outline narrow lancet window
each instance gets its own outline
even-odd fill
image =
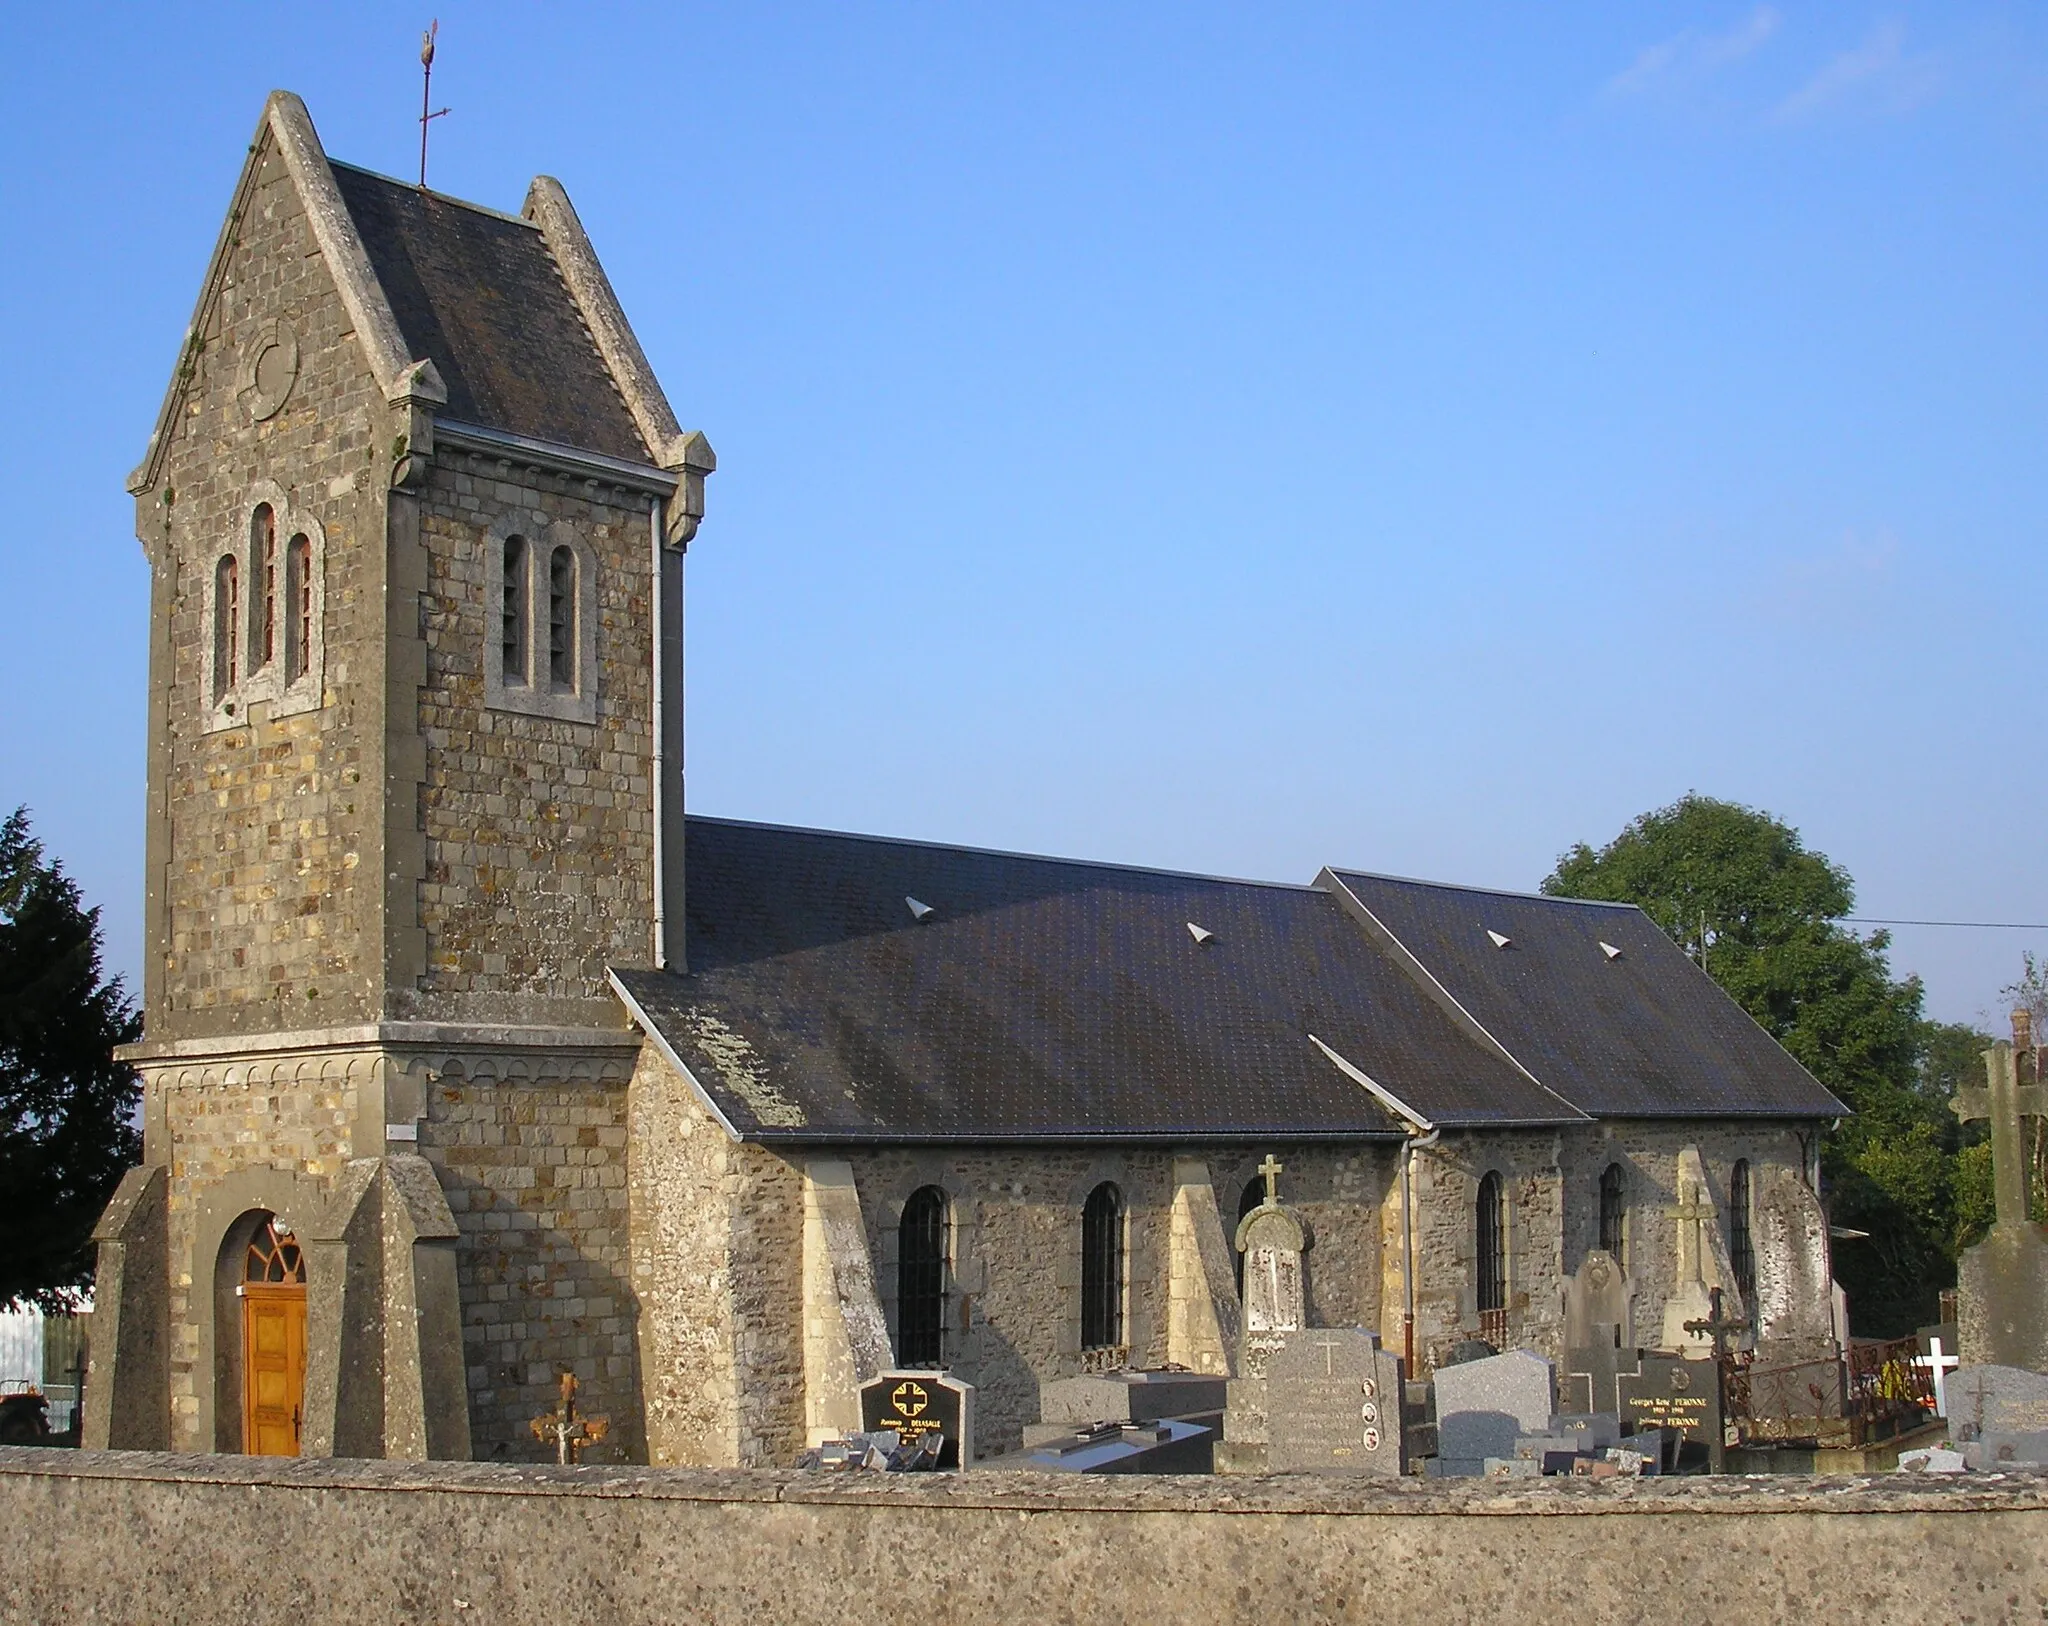
[[[898,1269],[898,1363],[904,1367],[942,1366],[945,1316],[947,1197],[938,1186],[926,1186],[914,1192],[905,1205],[899,1226]]]
[[[575,689],[575,555],[568,546],[556,546],[550,556],[548,578],[549,604],[549,685],[560,692]]]
[[[1751,1172],[1748,1160],[1738,1160],[1733,1167],[1730,1185],[1730,1221],[1729,1236],[1731,1263],[1737,1286],[1749,1310],[1753,1313],[1756,1287],[1756,1267],[1751,1220]]]
[[[310,539],[303,534],[293,535],[287,551],[287,599],[290,609],[290,630],[288,642],[287,681],[297,681],[311,669],[313,638],[313,601]]]
[[[523,537],[514,534],[504,541],[502,567],[503,592],[502,609],[502,670],[504,683],[522,684],[528,681],[527,646],[527,545]]]
[[[1624,1264],[1626,1200],[1626,1176],[1619,1162],[1609,1164],[1600,1177],[1599,1188],[1599,1248]]]
[[[239,682],[240,624],[240,590],[238,561],[232,553],[221,557],[216,566],[214,614],[214,702],[219,705]]]
[[[1480,1182],[1476,1219],[1476,1270],[1477,1306],[1482,1315],[1502,1313],[1506,1306],[1506,1256],[1504,1183],[1499,1173],[1489,1172]]]
[[[252,555],[257,573],[260,596],[260,621],[254,655],[253,668],[260,671],[268,667],[276,655],[278,610],[277,542],[275,514],[269,504],[259,504],[252,518]]]
[[[1084,1207],[1082,1231],[1082,1314],[1081,1342],[1084,1349],[1108,1348],[1122,1344],[1124,1269],[1123,1246],[1123,1202],[1115,1184],[1104,1181],[1091,1192]]]

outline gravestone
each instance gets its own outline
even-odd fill
[[[938,1466],[942,1469],[960,1468],[972,1459],[971,1439],[973,1387],[942,1372],[924,1369],[886,1372],[860,1387],[860,1400],[864,1432],[895,1431],[906,1445],[916,1445],[935,1434],[942,1438]]]
[[[2028,1432],[1988,1431],[1980,1438],[1962,1446],[1964,1466],[1974,1471],[1998,1471],[2009,1468],[2039,1469],[2048,1466],[2048,1429]]]
[[[1623,1427],[1633,1433],[1656,1427],[1676,1435],[1680,1446],[1691,1443],[1711,1453],[1724,1438],[1717,1365],[1669,1355],[1644,1354],[1639,1373],[1618,1380]]]
[[[1543,1432],[1557,1411],[1554,1370],[1549,1360],[1528,1350],[1514,1350],[1500,1355],[1437,1369],[1435,1381],[1439,1449],[1437,1474],[1446,1476],[1479,1475],[1486,1458],[1513,1459],[1518,1437]]]
[[[1951,1438],[1960,1445],[1994,1434],[2028,1433],[2048,1430],[2048,1376],[2015,1367],[1994,1366],[1966,1366],[1949,1373],[1945,1387]]]
[[[1405,1470],[1401,1410],[1402,1394],[1400,1360],[1380,1347],[1377,1334],[1355,1329],[1314,1329],[1297,1334],[1269,1359],[1267,1373],[1268,1471],[1400,1476]]]
[[[1025,1427],[1023,1441],[1025,1448],[1066,1439],[1078,1428],[1104,1423],[1145,1424],[1161,1419],[1222,1412],[1226,1404],[1226,1380],[1220,1376],[1178,1371],[1128,1371],[1106,1374],[1085,1374],[1040,1384],[1040,1422]]]
[[[1602,1344],[1616,1348],[1634,1345],[1633,1316],[1634,1287],[1627,1273],[1613,1254],[1600,1250],[1590,1251],[1565,1287],[1565,1340],[1567,1348],[1587,1348]]]
[[[1565,1359],[1561,1377],[1561,1401],[1571,1412],[1585,1414],[1619,1411],[1615,1383],[1622,1371],[1636,1372],[1633,1324],[1634,1287],[1627,1274],[1612,1254],[1597,1250],[1589,1253],[1565,1289]]]
[[[1266,1185],[1264,1200],[1241,1220],[1235,1236],[1235,1247],[1244,1256],[1243,1325],[1248,1344],[1255,1335],[1296,1331],[1305,1324],[1305,1296],[1302,1272],[1302,1255],[1306,1239],[1304,1227],[1277,1199],[1277,1177],[1284,1166],[1269,1155],[1259,1167]]]
[[[1984,1052],[1988,1078],[1985,1088],[1959,1090],[1951,1107],[1962,1122],[1984,1119],[1990,1123],[1996,1219],[1985,1239],[1963,1253],[1958,1272],[1958,1354],[1967,1365],[2001,1365],[2048,1373],[2048,1230],[2030,1220],[2029,1164],[2023,1119],[2048,1117],[2048,1083],[2041,1083],[2042,1051],[2034,1045],[2028,1012],[2014,1012],[2014,1044],[1999,1042]]]
[[[1284,1167],[1269,1154],[1258,1168],[1265,1181],[1265,1198],[1240,1221],[1233,1243],[1244,1258],[1244,1305],[1237,1376],[1228,1383],[1223,1438],[1215,1448],[1215,1466],[1218,1473],[1254,1473],[1266,1471],[1269,1438],[1267,1365],[1306,1325],[1302,1258],[1307,1233],[1297,1218],[1277,1201],[1277,1177]]]

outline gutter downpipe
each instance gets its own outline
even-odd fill
[[[1402,1169],[1402,1209],[1404,1252],[1404,1378],[1415,1378],[1415,1339],[1414,1332],[1416,1307],[1412,1188],[1415,1152],[1433,1145],[1440,1139],[1442,1130],[1433,1126],[1425,1136],[1414,1134],[1415,1126],[1409,1125],[1410,1134],[1405,1142]]]
[[[667,766],[665,752],[666,664],[664,658],[664,529],[662,500],[657,495],[649,498],[650,539],[651,671],[652,703],[651,779],[653,806],[652,890],[653,914],[652,962],[658,970],[668,967],[668,925],[665,910],[667,856],[665,839]]]

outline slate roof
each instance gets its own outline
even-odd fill
[[[1636,907],[1458,887],[1345,871],[1333,879],[1394,936],[1492,1037],[1549,1086],[1594,1116],[1664,1117],[1742,1116],[1837,1117],[1848,1111]],[[1489,930],[1511,940],[1506,948],[1495,946]],[[1602,941],[1622,952],[1610,958]]]
[[[1635,909],[1325,871],[1315,887],[1266,884],[697,817],[686,821],[688,975],[614,968],[611,979],[638,1021],[683,1068],[737,1136],[786,1142],[1304,1141],[1397,1138],[1401,1119],[1317,1046],[1319,1040],[1413,1113],[1441,1127],[1547,1126],[1599,1117],[1837,1117],[1845,1110]]]
[[[1311,1032],[1414,1108],[1449,1123],[1559,1122],[1579,1115],[1474,1041],[1322,891],[699,818],[687,821],[686,890],[690,975],[614,970],[614,983],[737,1133],[749,1139],[800,1141],[1355,1139],[1399,1135],[1398,1122],[1310,1042]],[[913,918],[906,896],[933,907],[923,924]],[[1215,935],[1198,944],[1190,921]]]
[[[447,417],[642,464],[652,461],[629,410],[608,372],[539,230],[529,223],[330,160],[330,170],[413,357],[432,359],[447,389]]]

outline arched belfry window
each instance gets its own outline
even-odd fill
[[[1506,1306],[1506,1245],[1504,1188],[1501,1174],[1489,1171],[1480,1181],[1476,1212],[1476,1285],[1477,1307],[1482,1315],[1503,1312]]]
[[[1124,1203],[1118,1187],[1105,1181],[1094,1188],[1085,1202],[1082,1220],[1081,1343],[1084,1349],[1107,1348],[1123,1344],[1124,1249],[1123,1244]]]
[[[551,551],[548,570],[548,654],[550,686],[557,692],[572,692],[576,685],[576,649],[575,556],[567,546],[557,546]]]
[[[589,544],[575,526],[563,520],[547,524],[544,530],[528,530],[525,524],[541,522],[541,516],[531,515],[493,527],[487,534],[492,551],[482,655],[487,706],[580,723],[595,723],[598,683],[597,559]]]
[[[209,583],[211,639],[203,646],[203,690],[210,704],[206,731],[244,726],[252,720],[251,708],[261,701],[271,721],[315,710],[324,702],[322,634],[324,532],[316,516],[296,509],[286,491],[265,480],[252,495],[231,546],[217,557]]]
[[[1600,1177],[1598,1247],[1624,1264],[1627,1201],[1626,1174],[1619,1162],[1608,1164]]]
[[[310,540],[304,533],[293,535],[287,551],[287,600],[289,612],[287,680],[295,683],[311,671],[314,642],[314,622],[312,552]]]
[[[214,664],[213,701],[217,706],[225,700],[240,681],[240,660],[239,656],[241,613],[239,561],[232,553],[221,557],[216,566],[214,589]]]
[[[940,1187],[928,1185],[914,1192],[905,1204],[899,1225],[898,1268],[898,1364],[905,1367],[940,1366],[943,1362],[947,1266],[947,1195]]]
[[[261,503],[253,511],[251,529],[251,562],[255,577],[257,620],[252,651],[251,670],[256,673],[267,669],[276,657],[278,638],[279,597],[277,531],[276,511],[267,503]]]
[[[503,681],[508,685],[522,685],[528,682],[528,583],[527,542],[523,536],[515,534],[504,539],[502,546],[501,652]]]
[[[1756,1287],[1756,1266],[1751,1218],[1752,1193],[1751,1170],[1748,1160],[1738,1160],[1734,1165],[1730,1180],[1729,1233],[1731,1263],[1737,1286],[1747,1306],[1754,1307]]]

